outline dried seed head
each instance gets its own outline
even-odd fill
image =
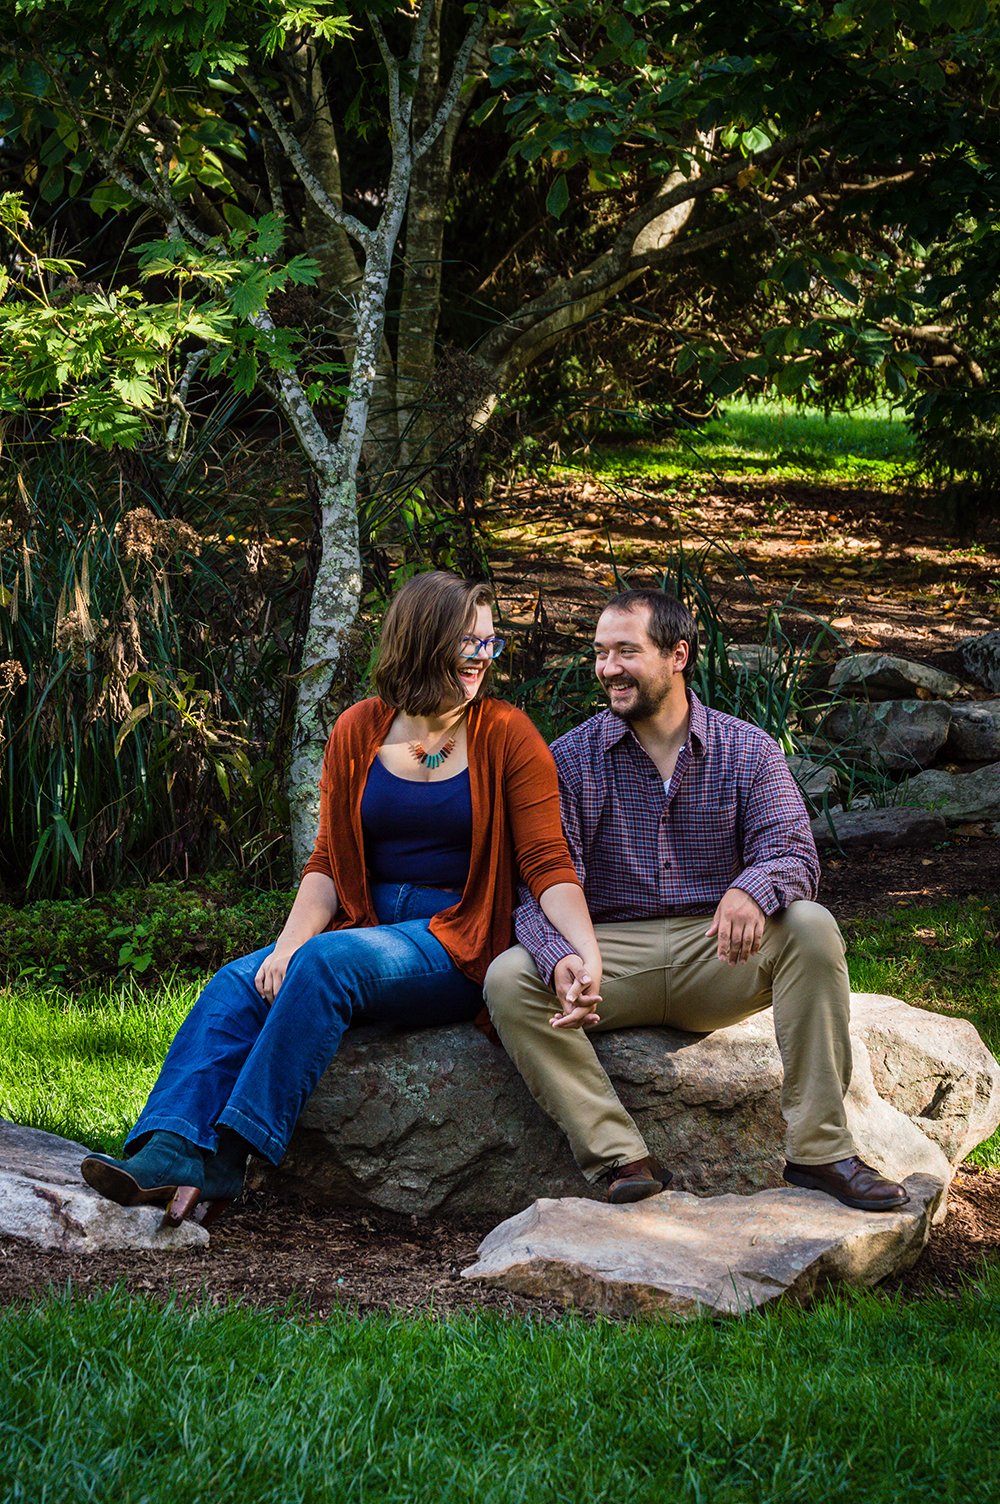
[[[197,531],[178,518],[159,519],[147,508],[136,508],[126,513],[115,529],[115,534],[127,558],[151,561],[155,552],[170,557],[181,551],[197,554],[201,551],[202,541]]]
[[[57,618],[54,634],[54,647],[57,652],[69,652],[76,667],[85,664],[87,647],[97,636],[91,619],[78,609],[71,609]]]
[[[0,663],[0,693],[11,694],[27,682],[27,674],[23,666],[19,661],[12,659]]]

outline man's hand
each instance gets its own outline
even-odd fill
[[[745,962],[759,950],[763,936],[766,918],[761,908],[751,896],[739,888],[729,888],[719,902],[706,936],[718,936],[717,956],[719,960],[734,965]]]
[[[585,964],[581,957],[574,954],[562,958],[554,969],[553,984],[562,1012],[552,1017],[549,1022],[555,1029],[591,1026],[601,1021],[595,1007],[602,1001],[600,994],[601,970],[599,963]]]
[[[281,951],[276,949],[263,961],[254,978],[254,986],[262,998],[270,1004],[273,1003],[283,982],[287,966],[294,953],[294,949]]]

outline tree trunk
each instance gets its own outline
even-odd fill
[[[342,479],[329,472],[322,480],[320,499],[322,551],[313,590],[297,695],[296,716],[287,784],[294,870],[298,873],[313,848],[318,825],[320,768],[331,719],[331,701],[342,701],[345,678],[350,637],[360,605],[362,588],[357,516],[357,483],[353,475]]]

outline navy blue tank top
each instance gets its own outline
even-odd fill
[[[361,814],[366,860],[373,881],[404,882],[459,891],[466,885],[471,857],[472,813],[471,789],[468,769],[446,780],[427,783],[407,780],[390,773],[376,756],[370,769],[361,803]]]

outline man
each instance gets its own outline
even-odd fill
[[[518,945],[493,961],[484,984],[493,1024],[535,1098],[565,1131],[585,1177],[606,1181],[611,1202],[632,1202],[659,1192],[671,1177],[655,1176],[646,1145],[611,1085],[584,1030],[666,1025],[703,1034],[771,1007],[784,1071],[781,1105],[787,1128],[785,1179],[866,1211],[894,1210],[908,1202],[907,1192],[860,1161],[847,1128],[843,1100],[850,1078],[849,985],[841,933],[829,912],[814,902],[820,868],[805,808],[777,743],[756,727],[705,707],[688,688],[699,644],[694,619],[677,599],[660,591],[631,591],[614,597],[601,616],[595,633],[596,673],[610,707],[554,742],[565,832],[594,920],[604,968],[573,953],[525,890],[514,919]]]

